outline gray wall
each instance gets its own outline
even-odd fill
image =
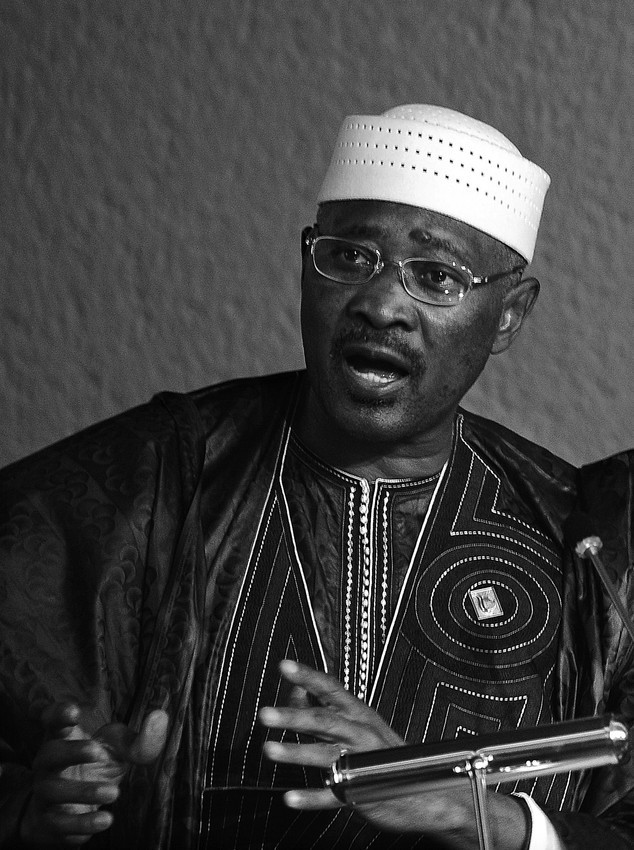
[[[188,2],[184,0],[2,0],[0,7],[0,182],[0,273],[3,323],[0,341],[0,463],[9,462],[98,419],[143,401],[161,389],[185,390],[235,376],[299,367],[302,361],[298,321],[299,232],[313,218],[315,197],[341,119],[349,112],[378,112],[398,103],[429,101],[463,110],[498,127],[553,176],[533,269],[544,285],[540,302],[513,351],[493,359],[467,403],[471,408],[505,422],[570,459],[585,462],[632,444],[632,343],[634,244],[633,234],[634,8],[630,0],[267,0]]]

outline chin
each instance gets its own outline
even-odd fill
[[[339,432],[358,443],[373,444],[394,443],[409,438],[415,429],[409,417],[400,410],[393,400],[373,399],[353,399],[351,403],[339,406],[331,411],[331,418]]]

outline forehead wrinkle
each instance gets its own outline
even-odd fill
[[[448,237],[433,234],[423,228],[415,227],[410,230],[408,235],[412,242],[417,243],[424,252],[431,250],[444,252],[454,258],[458,258],[462,260],[466,252],[464,248],[459,242]],[[338,236],[345,238],[356,238],[378,240],[388,237],[390,232],[388,228],[366,222],[353,221],[340,228],[339,222],[335,222],[335,228]]]
[[[411,230],[409,235],[411,240],[426,248],[432,248],[436,250],[443,250],[452,255],[455,256],[464,254],[464,246],[461,246],[457,241],[450,238],[438,235],[434,235],[424,229],[416,227]]]

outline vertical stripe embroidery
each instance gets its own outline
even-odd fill
[[[351,487],[348,497],[347,528],[346,540],[347,544],[346,551],[346,580],[344,626],[344,648],[343,652],[344,674],[344,686],[349,691],[351,686],[351,661],[352,639],[353,598],[354,578],[354,536],[355,496],[356,488]]]

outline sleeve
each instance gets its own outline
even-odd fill
[[[600,817],[584,813],[556,812],[542,810],[535,801],[526,794],[520,792],[513,795],[523,800],[530,816],[531,827],[530,840],[526,850],[596,850],[599,846],[611,850],[624,850],[634,847],[634,800],[625,800]]]
[[[182,608],[183,641],[189,638],[192,558],[174,579],[174,565],[187,559],[181,535],[196,489],[204,448],[190,403],[160,399],[92,427],[0,472],[0,848],[10,848],[16,837],[16,826],[31,786],[31,764],[45,736],[40,719],[43,711],[51,703],[69,700],[81,705],[84,729],[91,733],[109,721],[133,722],[135,706],[145,710],[152,698],[163,699],[171,708],[170,695],[179,691],[184,677],[167,636],[151,659],[162,610],[175,593]],[[148,685],[149,698],[140,699],[148,665],[159,672]],[[175,654],[183,647],[172,635]]]
[[[523,792],[520,792],[513,795],[524,801],[530,822],[530,835],[528,844],[525,850],[564,850],[563,846],[556,832],[554,827],[546,815],[533,799]]]

